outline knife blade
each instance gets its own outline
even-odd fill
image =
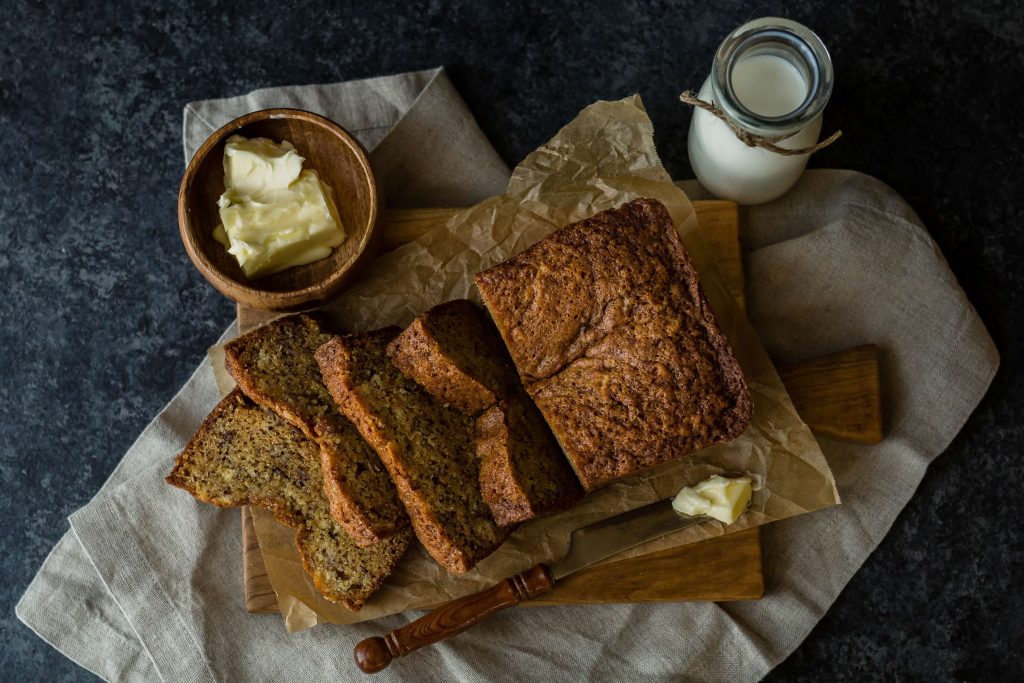
[[[569,550],[564,558],[550,567],[541,563],[484,591],[454,600],[402,627],[392,630],[382,637],[370,637],[358,643],[354,651],[356,663],[363,672],[372,673],[382,670],[395,658],[462,632],[496,612],[552,590],[557,582],[570,574],[632,547],[709,519],[705,516],[691,516],[675,511],[671,499],[666,499],[605,519],[575,530],[571,533]]]
[[[572,573],[616,554],[673,532],[707,520],[707,516],[690,516],[677,512],[672,505],[672,499],[666,499],[616,515],[575,530],[571,533],[569,550],[563,559],[548,568],[553,578],[556,582]]]

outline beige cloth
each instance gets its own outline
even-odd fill
[[[891,189],[868,177],[852,172],[814,171],[782,200],[742,212],[750,315],[769,350],[781,361],[805,358],[868,342],[881,345],[888,438],[875,447],[821,439],[845,504],[767,527],[765,549],[768,595],[760,602],[560,607],[512,610],[494,617],[486,626],[397,662],[374,680],[680,680],[757,680],[799,645],[883,536],[915,490],[931,460],[945,448],[984,394],[999,362],[991,340],[918,218]],[[238,513],[203,506],[162,483],[170,463],[219,396],[209,367],[204,364],[141,435],[92,502],[71,516],[71,530],[58,543],[17,606],[18,617],[65,655],[109,681],[301,680],[356,679],[350,651],[359,639],[405,623],[416,615],[401,615],[357,626],[323,626],[288,637],[277,615],[247,615],[242,600]],[[490,147],[442,71],[437,70],[342,84],[263,90],[241,98],[194,103],[186,108],[184,136],[186,159],[213,128],[246,111],[271,106],[295,106],[318,111],[349,127],[366,145],[392,205],[465,205],[502,191],[509,170]],[[686,191],[697,198],[700,188],[687,183]]]

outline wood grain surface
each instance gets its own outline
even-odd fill
[[[269,581],[253,523],[250,507],[246,506],[241,509],[242,533],[243,567],[243,586],[246,610],[251,613],[279,612],[277,597]]]
[[[868,444],[879,443],[883,437],[882,409],[880,398],[879,369],[879,349],[872,344],[787,366],[780,366],[778,370],[800,416],[820,434],[851,441]]]
[[[529,605],[759,599],[765,593],[760,529],[754,528],[697,543],[582,570],[562,580],[552,591],[522,604]],[[785,367],[783,379],[796,405],[811,428],[821,433],[868,443],[881,437],[875,422],[863,416],[873,412],[880,416],[876,348],[867,347]],[[726,288],[742,303],[744,286],[737,206],[731,201],[698,201],[693,203],[705,239],[717,259]],[[451,215],[453,209],[408,209],[384,211],[376,233],[383,249],[390,249],[415,239]],[[242,513],[246,608],[251,612],[277,611],[276,600],[263,566],[248,510]],[[238,306],[239,332],[245,332],[277,315]],[[852,419],[845,411],[852,405],[862,410]],[[831,378],[826,381],[817,381],[818,374]]]

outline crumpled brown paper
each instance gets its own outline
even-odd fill
[[[254,508],[254,522],[268,572],[289,631],[301,630],[321,622],[354,623],[404,611],[431,606],[481,589],[539,562],[553,563],[565,554],[572,529],[675,494],[681,487],[720,473],[748,473],[757,487],[748,513],[730,527],[711,521],[650,542],[616,556],[611,561],[644,554],[783,519],[839,503],[832,474],[809,428],[799,419],[772,364],[737,303],[722,286],[713,257],[703,243],[692,206],[661,165],[653,141],[653,127],[637,95],[619,101],[594,103],[515,169],[505,194],[464,210],[415,241],[377,259],[359,282],[324,311],[337,330],[364,331],[391,324],[405,325],[429,306],[459,297],[478,299],[471,276],[525,249],[559,227],[638,197],[655,197],[668,207],[700,276],[704,291],[744,370],[754,403],[753,424],[739,439],[664,466],[649,476],[613,485],[590,494],[572,510],[521,525],[501,548],[464,576],[449,575],[415,543],[383,588],[356,614],[322,598],[303,570],[295,547],[293,531],[276,523],[270,514]]]

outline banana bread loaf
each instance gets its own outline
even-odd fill
[[[339,407],[378,453],[393,478],[419,540],[438,563],[453,573],[466,572],[500,545],[509,532],[497,526],[482,498],[479,485],[479,468],[473,446],[473,419],[434,400],[417,384],[403,375],[387,358],[386,347],[399,333],[398,328],[388,328],[370,333],[335,337],[317,351],[316,357],[326,384]]]
[[[323,479],[332,514],[360,546],[370,545],[408,526],[408,518],[398,499],[393,483],[376,453],[362,438],[354,427],[338,411],[322,380],[313,352],[331,336],[322,332],[317,321],[307,315],[300,314],[280,318],[235,339],[225,345],[225,366],[243,392],[253,401],[274,411],[319,444]]]
[[[167,482],[187,491],[200,500],[222,507],[253,505],[271,510],[279,521],[296,529],[296,541],[306,570],[325,597],[355,611],[381,586],[410,544],[412,535],[410,530],[401,531],[367,548],[360,548],[331,515],[324,493],[317,445],[271,410],[254,405],[237,388],[217,405],[179,456]]]
[[[665,207],[654,199],[639,199],[561,229],[520,254],[475,276],[476,283],[527,389],[547,421],[587,491],[738,436],[748,426],[752,405],[742,372],[700,288],[698,276],[687,255]]]

